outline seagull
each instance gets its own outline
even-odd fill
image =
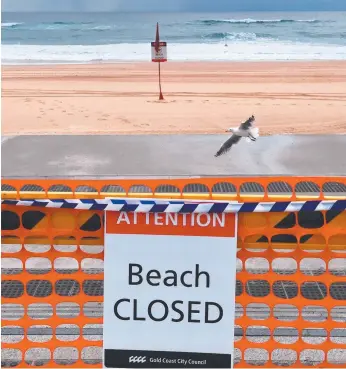
[[[240,141],[242,137],[246,137],[248,141],[255,141],[259,136],[259,129],[253,126],[255,119],[254,115],[251,116],[237,128],[230,128],[225,132],[232,132],[233,134],[221,147],[215,155],[216,158],[224,154],[230,150],[232,146]]]

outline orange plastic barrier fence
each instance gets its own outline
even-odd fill
[[[346,367],[346,212],[336,211],[291,213],[251,213],[239,214],[236,298],[235,367],[251,367],[260,365],[266,367]],[[2,209],[2,367],[23,367],[33,366],[50,367],[102,367],[103,267],[104,228],[102,212],[79,210],[17,207],[3,204]],[[239,178],[147,179],[121,180],[2,180],[2,198],[99,198],[112,196],[198,198],[229,198],[244,201],[264,201],[282,197],[291,200],[310,198],[346,198],[346,178],[296,178],[291,177],[251,178]]]
[[[205,199],[229,199],[242,201],[286,199],[290,200],[346,198],[346,177],[237,177],[204,177],[202,178],[180,178],[174,179],[170,178],[152,179],[145,178],[129,179],[115,179],[91,180],[87,179],[73,180],[61,180],[57,179],[43,180],[2,179],[2,197],[15,199],[36,198],[99,198],[119,196],[134,197],[196,198]]]
[[[346,360],[346,212],[329,211],[325,212],[273,213],[251,213],[239,215],[239,231],[236,299],[235,360],[237,367],[250,367],[256,365],[267,367],[289,366],[294,367],[344,367]],[[37,209],[4,205],[2,209],[2,366],[81,367],[102,367],[103,240],[103,212],[59,209]]]

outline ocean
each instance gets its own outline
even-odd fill
[[[346,60],[346,12],[333,12],[311,13],[307,12],[293,13],[221,13],[217,14],[171,13],[160,14],[134,13],[2,13],[2,64],[96,63],[102,62],[150,61],[150,42],[154,41],[156,21],[160,23],[160,39],[168,43],[168,58],[172,61],[264,61],[287,60]]]

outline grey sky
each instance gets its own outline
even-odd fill
[[[14,11],[18,12],[32,11],[36,12],[41,11],[140,11],[205,11],[216,12],[223,11],[310,11],[346,10],[346,0],[2,0],[2,11]]]

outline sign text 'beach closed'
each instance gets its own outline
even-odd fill
[[[198,368],[230,368],[232,364],[235,300],[236,250],[236,237],[237,221],[236,214],[196,213],[189,214],[175,213],[106,212],[105,257],[104,346],[104,366],[117,368],[132,367],[155,368],[153,367]]]

